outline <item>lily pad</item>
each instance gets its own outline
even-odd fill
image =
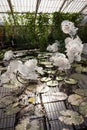
[[[66,82],[64,83],[75,85],[73,84],[77,84],[77,80],[71,78],[63,80]]]
[[[60,112],[62,116],[58,117],[60,118],[58,119],[68,125],[73,125],[71,124],[77,125],[82,124],[84,121],[83,117],[76,112],[71,110],[64,110],[66,111],[62,111]]]
[[[45,93],[49,91],[49,87],[44,83],[44,84],[39,85],[36,90],[37,93]]]
[[[55,78],[57,79],[56,80],[60,81],[64,80],[64,77],[59,76]]]
[[[8,84],[3,84],[3,87],[8,88],[13,88],[13,89],[18,87],[16,85]]]
[[[48,77],[45,77],[41,78],[42,83],[43,82],[47,82],[51,80],[51,78],[50,77],[46,78]]]
[[[49,62],[43,61],[45,62],[40,62],[40,64],[49,65],[51,65],[51,62]]]
[[[54,66],[52,65],[45,65],[46,68],[52,68]]]
[[[16,97],[10,96],[4,96],[6,97],[2,97],[0,100],[0,103],[2,103],[6,105],[8,105],[14,102],[15,100],[16,102]]]
[[[86,97],[87,97],[87,89],[83,89],[79,88],[80,89],[76,89],[74,92],[79,95]]]
[[[83,116],[87,117],[87,102],[82,102],[79,107],[79,111]]]
[[[6,108],[5,114],[8,115],[10,115],[18,113],[21,109],[22,108],[17,107],[19,106],[15,107],[12,105],[10,105],[10,106]]]
[[[29,118],[28,117],[23,119],[20,121],[20,125],[19,123],[15,128],[15,130],[30,130],[29,127],[30,129],[30,125]]]
[[[82,72],[85,73],[83,72],[87,73],[87,67],[82,67]]]
[[[58,81],[55,80],[51,81],[53,80],[47,82],[47,84],[48,86],[53,87],[57,86],[58,85]]]
[[[73,94],[68,97],[68,102],[72,104],[73,105],[79,106],[82,101],[83,101],[82,97],[76,94]]]
[[[54,74],[55,72],[56,71],[49,70],[45,72],[49,73],[47,74]]]
[[[35,109],[35,115],[39,117],[40,117],[44,116],[44,112],[42,108],[38,106],[36,106]]]

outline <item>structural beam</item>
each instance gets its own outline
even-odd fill
[[[10,9],[14,22],[15,25],[15,19],[12,6],[11,0],[7,0],[8,4],[10,8]]]
[[[78,12],[81,13],[87,8],[87,4]]]
[[[59,10],[60,13],[62,9],[66,1],[67,0],[64,0]]]
[[[35,16],[35,20],[38,12],[38,10],[41,0],[37,0],[36,7]]]

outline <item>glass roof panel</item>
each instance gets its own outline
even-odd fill
[[[38,12],[50,13],[58,11],[62,4],[64,0],[41,0],[39,7]]]
[[[83,14],[87,14],[87,8],[82,11]]]
[[[36,9],[36,4],[37,0],[11,0],[12,4],[14,8],[15,13],[16,12],[21,12],[19,13],[24,12],[34,12]]]
[[[5,12],[10,11],[10,10],[7,0],[0,0],[0,12]]]
[[[60,11],[62,12],[66,12],[64,13],[68,12],[72,13],[74,12],[78,12],[83,11],[80,13],[87,14],[87,0],[40,0],[40,2],[37,13],[41,13],[39,12],[46,13],[51,13]],[[14,10],[14,12],[22,13],[31,12],[36,12],[36,8],[37,0],[9,0],[11,3],[12,7]],[[3,16],[6,15],[7,12],[11,10],[10,9],[9,5],[8,0],[0,0],[0,18],[1,20]],[[84,8],[85,6],[85,10]]]
[[[87,3],[86,0],[69,0],[67,1],[66,2],[64,6],[63,5],[62,11],[66,13],[66,12],[70,12],[71,13],[75,12],[75,13],[80,11],[86,4]]]

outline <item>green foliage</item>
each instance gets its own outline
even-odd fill
[[[67,35],[62,32],[61,27],[61,22],[65,20],[69,20],[75,23],[75,26],[77,26],[80,22],[82,18],[80,14],[78,13],[71,13],[73,14],[68,13],[54,12],[53,15],[53,25],[52,23],[53,27],[53,32],[52,33],[53,39],[60,41],[60,44],[63,44],[59,46],[61,46],[62,51],[63,50],[65,49],[64,46],[65,46],[64,43],[64,39],[65,39]]]
[[[81,39],[83,42],[83,43],[87,43],[87,23],[85,26],[79,27],[78,34]]]
[[[44,51],[46,48],[48,44],[48,38],[50,26],[49,18],[50,20],[50,18],[48,14],[44,14],[40,13],[37,17],[37,21],[36,25],[37,23],[37,28],[36,29],[38,30],[36,30],[38,34],[39,44],[40,50]]]
[[[48,45],[49,43],[53,43],[56,40],[60,41],[62,43],[60,44],[64,43],[64,38],[65,40],[66,35],[62,32],[61,27],[61,22],[64,20],[69,20],[75,23],[76,27],[81,20],[81,15],[78,13],[72,13],[74,14],[56,12],[52,14],[41,13],[37,15],[36,20],[35,17],[35,13],[33,13],[27,12],[29,13],[19,15],[19,14],[14,13],[14,21],[11,14],[12,13],[8,13],[8,18],[6,18],[4,17],[5,28],[6,40],[9,41],[10,39],[10,37],[14,37],[16,40],[17,47],[22,47],[20,48],[27,46],[27,48],[40,48],[40,50],[44,51]],[[60,46],[63,47],[64,47],[64,44],[63,45]]]

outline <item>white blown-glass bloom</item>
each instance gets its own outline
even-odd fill
[[[1,85],[9,82],[10,80],[10,78],[7,72],[3,73],[0,77],[0,81],[1,83],[0,82]]]
[[[35,73],[35,69],[34,68],[30,68],[24,64],[21,64],[18,66],[18,70],[24,79],[26,79],[37,80],[38,75]]]
[[[14,60],[16,61],[11,61],[8,67],[7,66],[7,71],[2,74],[0,78],[1,82],[1,84],[7,83],[11,80],[13,79],[14,75],[14,73],[18,72],[17,71],[18,65],[23,63],[20,61]]]
[[[66,48],[68,50],[66,50],[69,61],[71,63],[74,61],[80,61],[81,59],[81,54],[83,49],[83,45],[82,42],[78,36],[74,39],[70,39],[68,43],[67,41]]]
[[[19,64],[21,64],[23,63],[19,60],[14,60],[12,61],[11,61],[7,69],[7,71],[9,74],[16,73],[18,68]]]
[[[23,64],[22,62],[17,60],[11,61],[8,67],[6,72],[2,74],[0,78],[1,82],[1,85],[5,83],[9,83],[7,82],[12,81],[12,84],[15,80],[16,82],[16,74],[18,71],[21,75],[23,79],[37,80],[38,76],[38,73],[37,75],[36,71],[41,74],[43,74],[43,69],[42,68],[37,66],[37,60],[36,59],[32,59],[28,61],[27,61]]]
[[[47,51],[52,52],[57,52],[58,50],[58,43],[53,43],[52,45],[48,45],[47,50]]]
[[[52,61],[53,61],[53,65],[56,66],[60,67],[59,68],[59,70],[63,70],[70,69],[70,65],[69,61],[64,54],[60,53],[57,53],[49,59]]]
[[[37,65],[37,60],[35,59],[29,59],[31,60],[27,60],[24,64],[30,69],[34,69],[34,71]]]
[[[30,70],[33,72],[33,71],[37,71],[38,73],[43,74],[43,68],[42,67],[38,67],[37,64],[37,60],[36,59],[33,59],[26,61],[25,64],[29,69]]]
[[[9,61],[10,60],[14,57],[13,51],[11,50],[5,52],[3,60]]]
[[[64,20],[61,24],[62,31],[66,34],[70,34],[68,35],[73,36],[77,33],[78,28],[75,27],[73,22],[72,22],[68,20]]]
[[[39,74],[43,74],[43,69],[42,68],[37,66],[37,60],[36,59],[32,59],[27,61],[23,64],[20,64],[18,67],[18,71],[20,72],[23,77],[23,78],[33,80],[37,80],[38,76],[39,75],[35,72],[41,73]]]

